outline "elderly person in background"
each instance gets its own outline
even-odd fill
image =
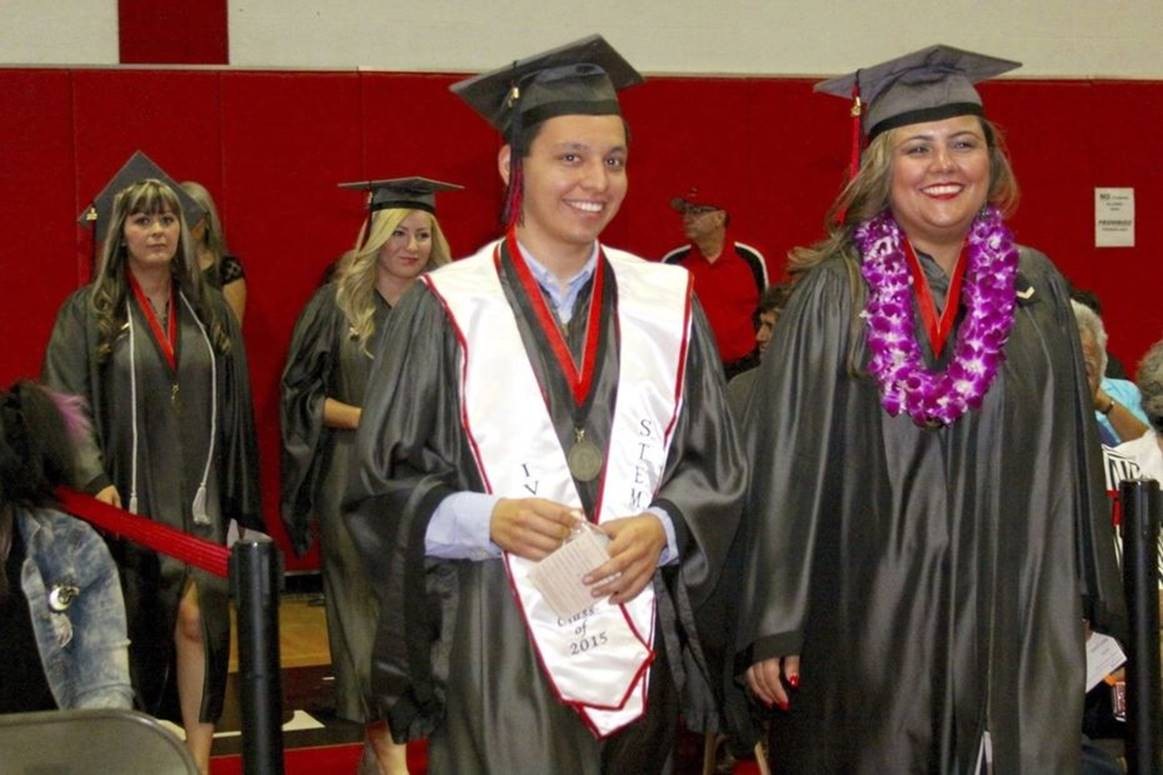
[[[739,541],[749,553],[740,590],[737,647],[748,685],[761,702],[779,708],[770,724],[773,766],[786,772],[1077,772],[1085,670],[1084,615],[1101,631],[1121,621],[1122,607],[1099,450],[1066,282],[1044,254],[1016,243],[1004,220],[1017,201],[1016,183],[998,134],[972,84],[1015,68],[1019,64],[939,45],[819,85],[822,91],[865,100],[861,130],[869,139],[855,174],[834,204],[825,239],[790,256],[797,285],[764,361],[741,425],[753,471]]]
[[[1071,283],[1071,299],[1085,305],[1101,318],[1103,314],[1101,301],[1095,292],[1077,287]],[[1119,359],[1114,354],[1107,352],[1107,365],[1104,376],[1120,379],[1129,379],[1129,374]]]
[[[1151,347],[1139,365],[1136,382],[1141,395],[1141,407],[1150,425],[1140,436],[1133,438],[1118,446],[1117,450],[1133,458],[1138,464],[1143,475],[1154,479],[1163,485],[1163,339]]]
[[[1150,424],[1143,433],[1113,448],[1102,447],[1107,469],[1108,493],[1113,502],[1119,498],[1119,482],[1142,478],[1151,478],[1163,485],[1163,339],[1152,346],[1139,364],[1137,376],[1137,387],[1141,397],[1141,406]],[[1103,701],[1101,688],[1097,687],[1088,694],[1087,721],[1104,723],[1110,711]],[[1163,536],[1161,536],[1158,558],[1160,588],[1163,589]],[[1091,375],[1092,363],[1087,354],[1088,379],[1095,381]],[[1163,621],[1163,595],[1159,596],[1160,621]],[[1120,540],[1119,549],[1121,555],[1122,546]]]
[[[1148,430],[1147,417],[1141,408],[1139,389],[1130,381],[1106,376],[1107,358],[1106,348],[1108,337],[1101,319],[1092,309],[1076,300],[1072,300],[1071,304],[1078,324],[1084,361],[1087,371],[1088,382],[1094,398],[1093,403],[1103,443],[1113,447],[1122,442],[1138,438]]]
[[[681,266],[692,273],[695,291],[707,315],[728,380],[758,365],[759,356],[749,311],[756,307],[769,283],[765,257],[755,247],[727,238],[731,217],[726,206],[729,194],[693,188],[685,196],[671,199],[670,206],[682,216],[682,231],[688,243],[668,252],[661,260],[665,263]]]

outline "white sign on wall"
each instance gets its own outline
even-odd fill
[[[1095,187],[1095,247],[1134,247],[1135,241],[1134,188],[1103,188]]]

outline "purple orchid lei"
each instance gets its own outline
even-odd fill
[[[858,226],[854,239],[863,256],[861,271],[870,291],[862,317],[866,320],[871,358],[868,368],[878,383],[883,407],[894,417],[905,411],[920,426],[937,427],[953,423],[970,408],[978,410],[1004,359],[1003,351],[1014,322],[1015,293],[1018,253],[1012,236],[996,208],[988,206],[975,218],[969,233],[967,262],[960,295],[967,313],[957,333],[952,360],[944,372],[932,372],[924,365],[922,352],[915,333],[912,309],[912,277],[903,248],[903,233],[888,209]]]

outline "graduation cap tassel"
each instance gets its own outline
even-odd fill
[[[502,223],[505,233],[516,226],[520,220],[523,201],[523,164],[516,158],[510,160],[510,176],[502,212]]]
[[[863,110],[863,105],[861,100],[859,84],[859,70],[852,89],[853,103],[850,112],[852,118],[851,127],[851,152],[849,170],[849,180],[854,179],[858,173],[860,165],[860,158],[862,150],[862,139],[861,118]]]
[[[89,274],[89,281],[93,280],[96,276],[97,266],[97,254],[98,232],[96,225],[98,214],[95,206],[91,206],[85,211],[84,218],[86,225],[90,226]]]
[[[357,251],[362,251],[370,238],[372,219],[374,212],[373,206],[374,198],[374,191],[369,191],[366,205],[367,213],[357,237]]]
[[[520,88],[514,80],[510,87],[507,98],[507,104],[512,113],[512,119],[508,134],[510,147],[509,170],[509,181],[505,196],[501,220],[506,234],[520,221],[523,195],[523,165],[521,161],[521,142],[523,129],[522,112],[516,108],[522,94]],[[514,72],[516,69],[516,62],[514,62]]]
[[[861,117],[863,110],[863,106],[860,95],[859,80],[859,71],[857,71],[852,88],[852,96],[853,102],[850,110],[851,122],[851,150],[847,178],[848,183],[855,179],[859,171],[862,148],[862,134]],[[844,224],[848,208],[843,207],[836,212],[836,224]]]

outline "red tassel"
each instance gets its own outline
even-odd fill
[[[517,160],[512,160],[511,165],[510,179],[506,194],[505,203],[502,212],[502,224],[506,234],[521,220],[521,213],[523,201],[523,165]]]
[[[851,129],[851,151],[849,171],[849,180],[854,179],[858,173],[860,166],[860,158],[862,150],[862,135],[861,118],[863,110],[863,106],[860,95],[858,77],[854,83],[852,92],[853,102],[850,112],[852,118]]]
[[[852,95],[853,101],[850,111],[851,120],[851,149],[847,180],[848,183],[855,178],[859,171],[861,153],[863,149],[863,138],[861,120],[863,109],[863,104],[860,97],[859,80],[859,71],[853,83]],[[836,212],[836,224],[844,224],[847,209],[843,208]]]

